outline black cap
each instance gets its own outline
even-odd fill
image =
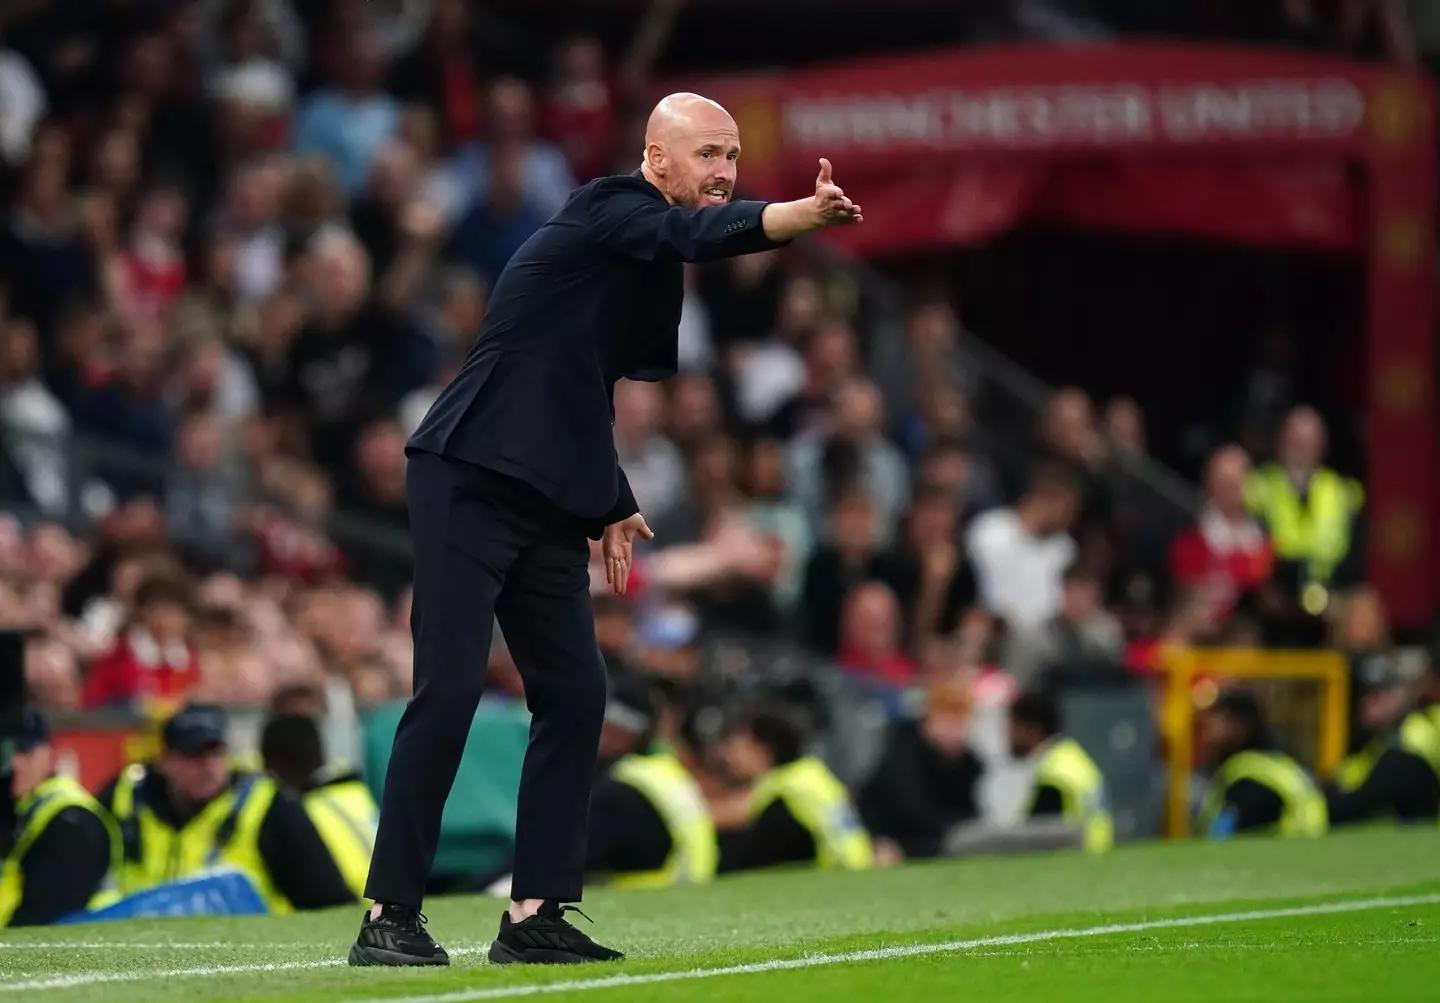
[[[639,736],[647,734],[654,728],[657,715],[656,697],[653,688],[646,679],[632,672],[624,672],[612,677],[605,715],[605,724]]]
[[[223,708],[212,704],[189,703],[166,722],[162,734],[164,744],[167,749],[186,755],[199,755],[220,750],[226,747],[227,716]]]
[[[50,735],[49,730],[44,718],[38,711],[31,709],[24,712],[20,729],[14,740],[14,749],[19,752],[26,752],[31,751],[37,747],[49,743]]]

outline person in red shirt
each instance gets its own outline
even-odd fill
[[[541,133],[562,147],[576,180],[582,182],[605,173],[611,161],[615,132],[616,105],[615,90],[607,72],[604,50],[597,38],[577,36],[566,41],[557,51],[555,73],[541,106]]]
[[[900,607],[893,591],[886,585],[877,581],[868,581],[854,588],[846,598],[842,618],[840,643],[836,663],[840,668],[871,681],[891,686],[904,686],[914,681],[918,671],[916,664],[901,647],[902,627]]]
[[[1221,622],[1228,618],[1243,595],[1259,591],[1271,578],[1275,561],[1273,549],[1262,527],[1247,512],[1242,491],[1250,469],[1250,459],[1239,446],[1231,445],[1216,451],[1208,461],[1205,477],[1206,502],[1194,526],[1178,535],[1171,546],[1170,569],[1176,584],[1184,590],[1208,590],[1217,604],[1216,614]]]
[[[153,577],[143,581],[137,589],[130,623],[110,650],[91,665],[84,682],[82,701],[84,708],[131,706],[155,701],[178,702],[201,680],[198,654],[188,641],[192,615],[188,590],[184,583],[169,577]]]
[[[186,286],[187,272],[181,241],[189,213],[187,198],[178,186],[164,181],[150,188],[141,199],[131,240],[123,255],[124,276],[123,307],[127,312],[166,317]]]

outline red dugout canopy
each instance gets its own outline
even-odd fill
[[[866,207],[866,224],[828,234],[836,244],[861,256],[973,243],[1028,221],[1048,220],[1141,232],[1179,233],[1258,246],[1363,254],[1367,272],[1369,569],[1398,623],[1428,621],[1439,595],[1432,524],[1440,521],[1435,490],[1435,109],[1429,82],[1385,67],[1269,50],[1144,45],[959,51],[870,60],[809,70],[691,82],[688,86],[727,105],[741,127],[744,187],[782,197],[812,185],[819,156],[833,160],[837,180]]]

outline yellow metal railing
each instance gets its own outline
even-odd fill
[[[1167,681],[1160,718],[1168,743],[1169,778],[1165,829],[1173,838],[1189,835],[1189,786],[1194,764],[1195,679],[1200,676],[1215,676],[1227,680],[1312,680],[1318,684],[1320,692],[1314,767],[1322,777],[1334,771],[1345,753],[1348,725],[1349,667],[1344,655],[1331,651],[1272,650],[1241,648],[1198,648],[1170,647],[1161,651],[1160,666]]]

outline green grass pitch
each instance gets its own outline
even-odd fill
[[[1138,846],[1099,859],[1071,855],[933,863],[863,874],[771,873],[721,881],[712,887],[652,892],[594,892],[585,903],[596,937],[630,952],[630,961],[615,966],[554,969],[491,968],[483,958],[503,903],[485,898],[436,899],[428,908],[432,931],[453,951],[453,967],[437,970],[349,969],[342,962],[358,923],[359,909],[281,918],[153,921],[0,932],[0,1003],[153,1003],[219,1001],[448,1003],[529,997],[633,1003],[894,1000],[915,1003],[981,999],[987,1003],[1249,1003],[1429,1003],[1440,998],[1440,826],[1405,831],[1369,830],[1312,841],[1261,840]]]

